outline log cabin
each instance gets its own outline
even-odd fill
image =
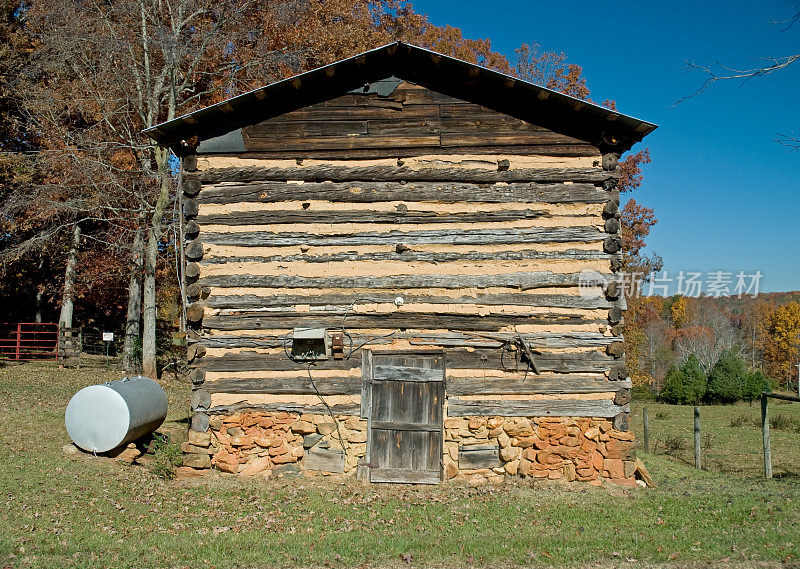
[[[625,303],[620,280],[621,254],[618,159],[657,125],[491,70],[400,41],[260,88],[154,127],[147,134],[180,156],[190,376],[193,385],[189,439],[183,446],[185,465],[247,475],[296,472],[353,475],[370,482],[437,483],[450,479],[475,484],[502,482],[508,476],[633,484],[636,467],[629,421],[630,386],[620,329]]]

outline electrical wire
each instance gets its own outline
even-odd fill
[[[345,446],[338,422],[331,408],[322,396],[317,387],[313,379],[311,372],[311,368],[313,364],[310,361],[307,365],[307,372],[311,385],[317,396],[326,408],[330,416],[334,423],[339,441],[343,451],[345,451]]]

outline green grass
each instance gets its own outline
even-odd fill
[[[462,567],[475,565],[530,566],[638,566],[662,563],[685,566],[695,561],[728,560],[746,567],[753,559],[780,563],[800,556],[800,494],[796,480],[763,481],[756,475],[698,471],[665,455],[642,455],[659,486],[648,490],[607,487],[513,484],[500,488],[370,486],[319,478],[287,478],[266,482],[219,475],[187,481],[165,480],[148,469],[61,451],[69,441],[63,425],[63,412],[68,399],[79,387],[116,377],[96,370],[59,370],[52,365],[0,367],[0,567],[300,567],[407,566]],[[163,430],[175,440],[186,430],[186,385],[169,379],[162,382],[170,395],[171,411]],[[671,407],[669,423],[677,429],[685,410]],[[722,430],[730,429],[728,419],[719,425]]]
[[[742,475],[754,479],[763,476],[763,452],[760,402],[752,405],[745,403],[722,406],[700,406],[702,459],[703,467],[709,470]],[[689,466],[694,464],[693,407],[646,402],[632,405],[632,427],[637,437],[637,449],[642,450],[642,407],[648,407],[651,452],[666,455]],[[769,412],[772,428],[770,434],[774,476],[800,483],[800,404],[771,399],[769,403]]]

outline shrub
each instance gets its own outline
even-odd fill
[[[730,427],[734,428],[738,428],[750,424],[750,418],[746,415],[740,415],[730,420]]]
[[[744,387],[742,397],[745,401],[755,401],[760,399],[762,391],[771,392],[771,385],[769,380],[759,371],[752,371],[746,374]]]
[[[668,437],[664,440],[664,444],[665,452],[671,454],[680,453],[688,448],[688,445],[685,439],[682,437],[676,435]]]
[[[726,349],[721,355],[708,378],[706,394],[706,400],[711,403],[734,403],[744,396],[747,374],[743,361],[736,353]]]
[[[706,391],[706,377],[701,368],[697,359],[694,355],[690,355],[686,361],[680,368],[670,367],[665,380],[664,387],[660,394],[660,398],[667,403],[690,405],[700,403]]]
[[[168,435],[156,434],[151,447],[154,454],[154,460],[150,470],[157,476],[166,479],[172,479],[175,475],[174,467],[182,465],[182,454],[180,450],[180,446],[170,441]]]

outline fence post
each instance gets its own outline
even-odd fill
[[[15,361],[19,361],[20,357],[21,337],[21,328],[22,324],[18,323],[17,327],[16,336],[16,342]]]
[[[650,453],[649,436],[649,424],[648,407],[644,406],[642,411],[643,415],[643,437],[644,453]]]
[[[768,412],[768,396],[762,392],[761,401],[762,429],[763,445],[764,467],[764,475],[766,479],[772,479],[771,451]]]
[[[695,406],[694,409],[694,444],[695,464],[695,468],[701,469],[701,453],[700,430],[700,416],[699,407]]]

